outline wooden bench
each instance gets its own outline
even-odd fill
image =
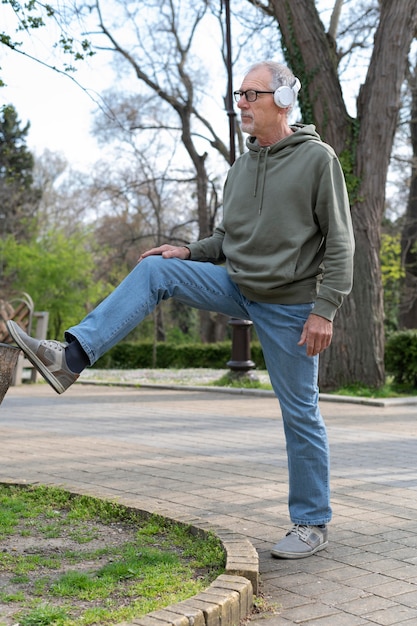
[[[32,298],[26,292],[6,299],[0,296],[0,343],[13,344],[13,340],[9,334],[7,329],[6,322],[11,319],[18,323],[26,333],[39,339],[46,339],[49,317],[49,313],[45,311],[38,312],[34,310],[34,306]],[[36,382],[38,373],[36,369],[24,356],[22,351],[19,356],[16,369],[11,384],[14,385],[20,384],[25,380],[29,380],[29,382]],[[29,377],[26,376],[29,369]]]

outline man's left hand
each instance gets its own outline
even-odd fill
[[[306,345],[306,351],[308,356],[315,356],[327,348],[331,343],[333,331],[333,323],[330,321],[322,317],[311,313],[305,322],[298,346]]]

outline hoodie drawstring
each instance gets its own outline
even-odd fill
[[[258,189],[259,173],[261,168],[260,163],[262,154],[264,155],[261,179],[260,191],[258,205],[258,213],[261,214],[263,201],[263,196],[265,184],[266,176],[267,162],[267,158],[269,151],[269,146],[264,149],[258,151],[257,160],[255,180],[253,194],[254,199],[257,195]]]

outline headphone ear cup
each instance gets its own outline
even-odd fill
[[[293,104],[295,99],[295,94],[293,88],[286,86],[280,86],[274,93],[274,101],[277,106],[281,108],[287,108]]]

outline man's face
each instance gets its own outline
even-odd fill
[[[237,104],[241,114],[241,127],[243,131],[257,137],[260,140],[267,138],[276,127],[279,114],[279,109],[274,102],[272,93],[258,94],[256,102],[248,102],[245,96],[241,97]],[[271,76],[270,71],[266,68],[259,68],[247,74],[242,83],[240,90],[245,91],[251,89],[259,91],[270,91]]]

